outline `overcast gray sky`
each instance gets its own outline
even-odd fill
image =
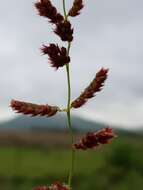
[[[89,101],[85,106],[74,113],[90,119],[124,126],[128,128],[139,127],[143,127],[143,35],[143,0],[85,0],[85,7],[80,16],[76,18],[71,19],[74,26],[74,41],[71,49],[72,63],[71,61],[72,97],[74,98],[79,95],[81,91],[86,87],[93,78],[95,74],[101,67],[110,68],[109,76],[103,91],[97,95],[94,99]],[[33,5],[35,0],[21,0],[1,1],[0,12],[0,90],[0,120],[11,118],[15,115],[8,106],[11,98],[27,101],[31,101],[37,103],[42,103],[57,104],[63,107],[66,103],[67,90],[66,87],[66,76],[65,67],[56,71],[48,65],[47,57],[42,56],[39,49],[43,43],[59,42],[59,38],[52,33],[52,27],[45,18],[39,17]],[[62,11],[61,0],[53,0],[53,3]],[[72,1],[67,0],[67,7],[71,6]]]

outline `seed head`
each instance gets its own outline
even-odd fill
[[[80,96],[71,103],[71,107],[76,108],[78,108],[85,104],[88,100],[89,99],[95,96],[95,93],[99,92],[100,91],[101,91],[105,81],[107,78],[108,69],[106,69],[102,68],[96,75],[92,82],[89,85],[83,92]]]
[[[77,149],[83,149],[81,150],[91,149],[95,148],[102,144],[108,144],[110,143],[112,138],[116,137],[116,136],[113,132],[111,128],[105,128],[103,129],[102,129],[96,132],[91,132],[86,134],[85,137],[82,138],[78,143],[74,144],[74,148]]]
[[[41,49],[43,53],[43,54],[47,54],[49,57],[50,62],[53,68],[54,66],[57,70],[60,67],[62,67],[70,62],[70,58],[67,54],[67,52],[66,48],[62,47],[61,49],[58,45],[52,44],[51,44],[48,46],[43,45],[43,47]]]
[[[71,42],[73,39],[73,28],[71,27],[71,23],[68,21],[63,21],[65,22],[58,23],[57,22],[56,27],[54,31],[61,39],[62,41],[66,41]]]
[[[50,0],[39,0],[36,4],[35,2],[35,7],[36,7],[38,11],[40,16],[43,16],[49,19],[49,22],[55,24],[62,22],[64,19],[64,18],[61,14],[57,12],[57,10],[52,4]]]
[[[43,105],[39,105],[26,102],[16,101],[18,100],[12,100],[10,105],[13,110],[16,111],[18,112],[16,113],[21,113],[26,115],[37,116],[45,116],[50,117],[56,114],[59,110],[59,108],[55,106]]]
[[[83,0],[74,0],[72,8],[70,9],[68,15],[72,17],[78,16],[79,15],[81,10],[84,6],[83,4]]]

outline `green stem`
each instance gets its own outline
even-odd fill
[[[68,101],[67,108],[67,112],[68,126],[70,131],[71,137],[71,144],[73,145],[74,140],[74,136],[71,123],[71,117],[70,108],[71,94],[70,79],[69,65],[67,65],[66,68],[67,72],[68,86]],[[71,189],[72,178],[73,176],[74,162],[74,156],[75,152],[73,148],[72,147],[71,154],[71,164],[69,172],[68,184]]]
[[[71,122],[71,105],[70,107],[71,103],[71,91],[70,76],[70,71],[69,64],[67,64],[66,67],[67,74],[68,88],[68,97],[67,110],[67,114],[68,126],[70,131],[71,137],[71,145],[73,145],[74,141],[74,136],[72,127]],[[71,163],[69,172],[68,183],[68,184],[71,189],[72,183],[73,174],[74,166],[74,162],[75,152],[73,148],[72,147],[71,154]],[[68,46],[67,51],[69,56],[70,46],[71,48],[71,43],[69,42],[68,41]]]
[[[66,67],[67,76],[68,88],[68,95],[67,110],[67,115],[68,127],[70,131],[71,139],[71,145],[73,145],[74,141],[74,136],[72,127],[71,122],[71,91],[70,76],[70,71],[69,64],[67,64]],[[71,190],[72,182],[73,174],[74,166],[74,162],[75,152],[73,148],[71,150],[71,162],[69,171],[68,184]],[[63,0],[63,8],[65,20],[67,20],[68,16],[66,12],[65,0]],[[71,44],[69,41],[68,44],[67,53],[69,56],[70,46],[71,48]]]
[[[67,20],[67,15],[66,11],[65,0],[63,0],[63,8],[65,20]]]

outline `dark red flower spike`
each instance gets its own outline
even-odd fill
[[[35,3],[35,7],[36,7],[38,11],[40,16],[43,16],[49,19],[49,22],[55,24],[62,22],[64,19],[64,18],[61,14],[57,12],[57,10],[52,4],[50,0],[39,0],[39,1]]]
[[[108,69],[106,69],[102,68],[99,72],[98,71],[95,77],[91,83],[89,85],[83,92],[80,96],[71,103],[71,107],[74,108],[78,108],[85,104],[88,100],[89,99],[90,99],[96,95],[94,94],[100,91],[101,91],[105,81],[107,78]]]
[[[83,9],[84,5],[83,4],[83,0],[74,0],[72,8],[70,9],[68,15],[72,17],[78,16],[80,13],[81,9]]]
[[[59,108],[55,106],[43,105],[39,105],[26,102],[16,101],[18,100],[12,100],[10,105],[14,111],[17,111],[17,113],[21,113],[26,115],[37,116],[45,116],[50,117],[56,114],[59,110]]]
[[[62,41],[66,41],[71,42],[73,39],[73,29],[70,22],[69,21],[66,21],[56,24],[56,27],[54,31],[61,39]]]
[[[67,54],[67,49],[63,47],[61,49],[58,45],[52,44],[51,44],[48,46],[43,45],[43,47],[41,49],[43,53],[43,54],[47,54],[49,56],[50,64],[57,69],[60,67],[62,67],[70,62],[70,58]]]
[[[102,144],[108,144],[112,141],[110,140],[116,137],[116,135],[112,132],[114,131],[110,128],[106,128],[102,129],[96,132],[91,132],[86,134],[78,143],[74,144],[74,148],[76,149],[80,149],[84,150],[91,149],[95,148]]]

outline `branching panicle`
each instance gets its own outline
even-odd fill
[[[73,34],[74,30],[69,19],[70,17],[74,17],[79,15],[84,6],[83,4],[83,0],[73,0],[73,4],[68,13],[66,10],[66,1],[62,0],[64,16],[59,13],[56,8],[51,4],[52,0],[37,0],[35,6],[38,11],[39,15],[47,18],[50,23],[54,24],[54,28],[53,32],[60,37],[61,41],[67,42],[67,48],[61,47],[57,44],[51,43],[47,46],[46,44],[42,46],[41,50],[43,54],[48,56],[51,66],[57,69],[64,66],[66,67],[68,87],[68,97],[67,106],[65,109],[61,109],[57,106],[43,105],[34,104],[15,100],[12,100],[10,105],[12,109],[18,113],[21,113],[26,115],[35,116],[43,116],[50,117],[56,115],[57,112],[66,112],[67,118],[68,127],[70,131],[72,148],[71,151],[71,162],[69,171],[68,182],[68,186],[65,185],[58,182],[54,183],[50,186],[43,186],[35,188],[34,190],[72,190],[72,183],[74,167],[74,160],[75,150],[78,149],[86,150],[87,149],[94,149],[100,145],[109,143],[116,136],[113,132],[111,128],[106,128],[99,130],[101,131],[87,133],[79,142],[74,144],[74,135],[72,127],[71,118],[71,108],[78,108],[85,104],[88,100],[95,96],[97,92],[101,91],[105,81],[107,79],[108,69],[103,68],[97,72],[95,77],[86,89],[82,92],[80,96],[71,103],[71,92],[70,69],[70,57],[69,52],[70,54],[71,43],[73,40]]]
[[[61,22],[65,19],[64,18],[61,14],[57,12],[57,10],[52,4],[50,0],[39,0],[36,4],[35,2],[35,7],[36,7],[38,11],[40,16],[43,16],[49,19],[49,23],[50,22],[54,24],[56,24]]]
[[[26,102],[16,101],[18,100],[12,100],[10,105],[13,110],[16,111],[18,112],[16,113],[21,113],[26,115],[37,116],[43,116],[50,117],[56,114],[59,110],[59,108],[55,106],[45,105],[39,105]]]
[[[58,45],[52,44],[51,44],[48,46],[43,45],[43,47],[41,49],[43,53],[43,54],[47,54],[49,57],[50,62],[53,68],[54,66],[57,70],[60,67],[62,67],[70,62],[70,58],[67,54],[67,49],[63,47],[61,49]]]
[[[74,0],[72,8],[70,9],[68,15],[72,17],[78,16],[79,15],[81,10],[84,6],[83,4],[83,0]]]
[[[90,84],[79,97],[72,102],[71,105],[72,108],[78,108],[84,105],[88,100],[89,99],[95,96],[95,93],[99,92],[100,91],[101,91],[105,81],[107,78],[108,69],[106,69],[102,68],[96,75],[92,82]]]

